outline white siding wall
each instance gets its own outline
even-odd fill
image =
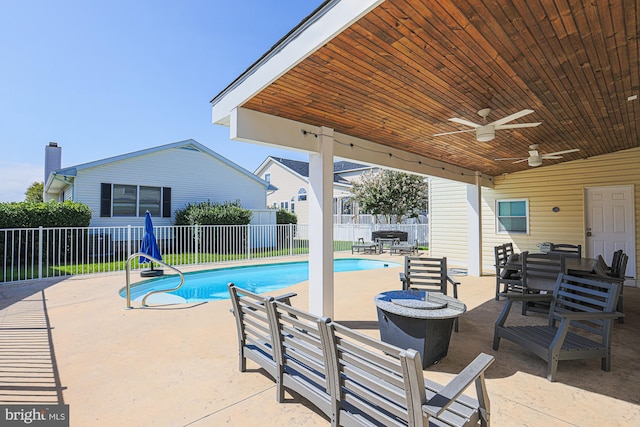
[[[512,241],[517,251],[538,251],[537,244],[546,241],[564,242],[584,245],[584,191],[586,187],[621,185],[634,185],[635,192],[636,266],[640,265],[640,236],[638,231],[640,224],[640,148],[539,168],[534,168],[500,177],[496,177],[494,189],[482,188],[483,265],[484,272],[494,272],[493,246]],[[467,249],[466,198],[466,184],[432,178],[431,182],[430,251],[435,256],[445,256],[466,262],[466,258],[460,258],[462,248]],[[529,202],[529,234],[497,234],[495,222],[496,200],[528,198]],[[628,275],[638,276],[637,266],[635,271],[627,271]],[[559,212],[553,212],[552,207],[560,207]]]
[[[468,261],[467,216],[467,185],[454,181],[438,178],[431,178],[429,186],[430,193],[429,222],[430,227],[429,234],[430,239],[429,250],[430,255],[436,257],[447,257],[449,265],[467,265]]]
[[[287,201],[291,204],[291,198],[295,196],[295,212],[298,224],[308,224],[309,211],[308,206],[308,201],[298,201],[297,198],[299,189],[304,187],[307,191],[307,196],[309,196],[309,186],[307,181],[289,170],[278,163],[271,160],[259,173],[260,179],[265,179],[265,174],[271,174],[270,183],[279,189],[267,195],[267,206],[272,206],[274,202],[279,209],[281,201]]]
[[[172,195],[172,218],[154,218],[154,225],[171,225],[176,210],[184,208],[187,203],[205,201],[222,202],[239,200],[244,209],[264,209],[266,205],[266,193],[264,185],[209,155],[195,150],[174,148],[78,171],[75,183],[75,200],[89,205],[93,213],[90,226],[139,225],[144,224],[144,217],[120,217],[104,218],[100,217],[100,183],[108,183],[165,187],[171,187]]]

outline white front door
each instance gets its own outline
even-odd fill
[[[634,191],[633,186],[609,186],[605,187],[585,188],[585,216],[586,236],[585,240],[586,246],[585,257],[596,257],[601,254],[609,265],[614,251],[621,249],[629,256],[626,273],[627,276],[635,276],[635,265],[634,204]],[[627,280],[626,285],[635,285],[635,281]]]

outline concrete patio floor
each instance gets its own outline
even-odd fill
[[[303,399],[289,395],[286,403],[276,403],[274,382],[250,360],[248,373],[238,372],[236,328],[228,300],[204,303],[126,310],[124,300],[116,293],[124,284],[124,273],[0,285],[0,403],[69,403],[71,426],[217,426],[222,425],[325,426],[329,421]],[[492,350],[493,325],[505,302],[493,300],[495,279],[489,276],[480,278],[457,276],[461,283],[459,293],[468,310],[460,320],[460,333],[453,333],[448,356],[424,371],[428,377],[445,384],[480,352],[494,355],[497,359],[487,372],[486,378],[491,402],[491,421],[494,426],[640,426],[640,288],[625,288],[625,323],[614,325],[611,372],[600,371],[600,360],[560,362],[556,383],[546,381],[546,363],[510,342],[503,341],[498,352]],[[400,287],[398,274],[402,267],[335,274],[335,320],[374,336],[378,335],[376,313],[372,298],[379,292]],[[308,296],[306,282],[272,293],[298,292],[293,304],[305,310]],[[518,310],[510,317],[516,322],[544,322],[544,316],[535,313],[522,318]],[[403,262],[400,256],[366,255],[361,257]]]

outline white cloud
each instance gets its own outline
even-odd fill
[[[42,182],[44,171],[42,165],[27,163],[11,163],[4,161],[0,161],[0,202],[15,202],[24,201],[27,188],[34,182]]]

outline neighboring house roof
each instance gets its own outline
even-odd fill
[[[257,170],[257,171],[263,168],[270,159],[281,164],[295,173],[308,180],[309,176],[309,163],[301,161],[270,156]],[[334,183],[347,185],[351,185],[351,183],[340,176],[338,172],[343,172],[370,168],[370,166],[346,161],[339,161],[334,163]]]
[[[180,148],[183,149],[189,149],[206,153],[221,162],[256,181],[268,188],[270,184],[245,169],[196,141],[192,139],[187,140],[180,141],[150,148],[90,162],[56,170],[51,173],[45,184],[45,192],[64,188],[57,183],[70,181],[69,179],[77,176],[78,171],[119,161],[146,155],[164,150]]]

